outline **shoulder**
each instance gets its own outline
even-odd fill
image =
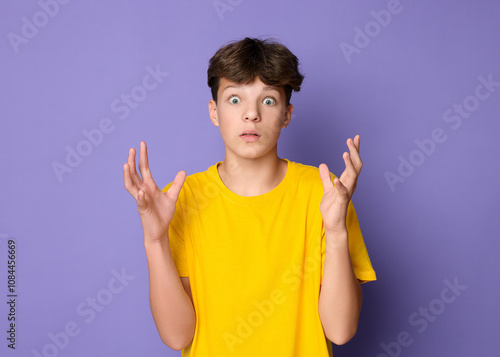
[[[322,187],[322,184],[320,176],[318,167],[307,164],[298,163],[298,162],[289,161],[292,166],[294,173],[294,179],[301,183],[313,185],[318,185]],[[330,172],[330,176],[332,180],[337,176]]]
[[[293,167],[297,175],[306,179],[319,175],[319,170],[317,167],[310,165],[297,162],[296,162],[289,160],[289,162]]]
[[[323,183],[320,176],[318,167],[311,165],[294,162],[289,161],[292,165],[293,172],[293,176],[292,181],[296,188],[296,193],[304,197],[315,197],[320,200],[323,196],[324,192]],[[332,183],[337,176],[330,172],[330,176]]]
[[[196,172],[192,174],[186,176],[185,181],[183,187],[194,187],[202,185],[211,180],[213,176],[217,171],[217,163],[208,168],[204,171]],[[172,185],[173,181],[170,181],[161,191],[166,192]],[[175,176],[176,172],[174,175]]]

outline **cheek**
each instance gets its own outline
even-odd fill
[[[274,123],[270,128],[270,135],[272,135],[274,137],[279,137],[282,127],[282,120],[278,119],[277,118],[274,122]]]
[[[223,117],[219,117],[219,129],[223,137],[228,137],[234,134],[235,129],[233,124],[229,121],[227,120],[228,118]]]

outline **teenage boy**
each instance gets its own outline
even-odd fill
[[[291,91],[299,91],[304,77],[298,72],[298,59],[282,44],[268,40],[246,38],[221,47],[209,61],[208,80],[213,99],[209,101],[209,113],[212,123],[219,128],[225,147],[225,158],[204,171],[187,176],[185,171],[179,171],[173,181],[161,191],[154,181],[149,168],[146,144],[141,142],[139,167],[140,175],[136,172],[135,150],[131,148],[124,169],[125,187],[136,200],[143,228],[149,274],[151,311],[163,343],[176,350],[183,350],[183,357],[228,356],[332,356],[331,342],[344,345],[356,332],[362,301],[360,283],[376,280],[351,200],[362,165],[359,154],[360,136],[347,140],[348,151],[343,156],[346,167],[339,180],[324,163],[317,168],[277,157],[277,143],[281,130],[289,125],[292,116]]]

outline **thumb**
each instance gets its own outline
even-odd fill
[[[166,193],[169,194],[176,202],[177,200],[180,192],[185,181],[186,173],[184,170],[180,170],[175,177],[171,186]]]

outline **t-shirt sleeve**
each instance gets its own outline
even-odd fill
[[[349,248],[351,262],[355,275],[360,282],[363,283],[376,280],[376,274],[372,266],[364,241],[355,209],[352,200],[349,204],[347,213],[346,224],[348,232]],[[324,226],[323,223],[321,232],[322,236],[321,263],[322,263],[321,272],[321,282],[323,278],[325,251],[326,247]]]
[[[186,226],[186,220],[183,215],[184,199],[185,196],[183,190],[181,190],[176,206],[176,211],[169,227],[169,241],[173,259],[180,277],[188,277],[189,275],[188,271],[187,256],[185,240],[189,231]],[[161,190],[164,192],[168,191],[172,184],[171,182]]]

